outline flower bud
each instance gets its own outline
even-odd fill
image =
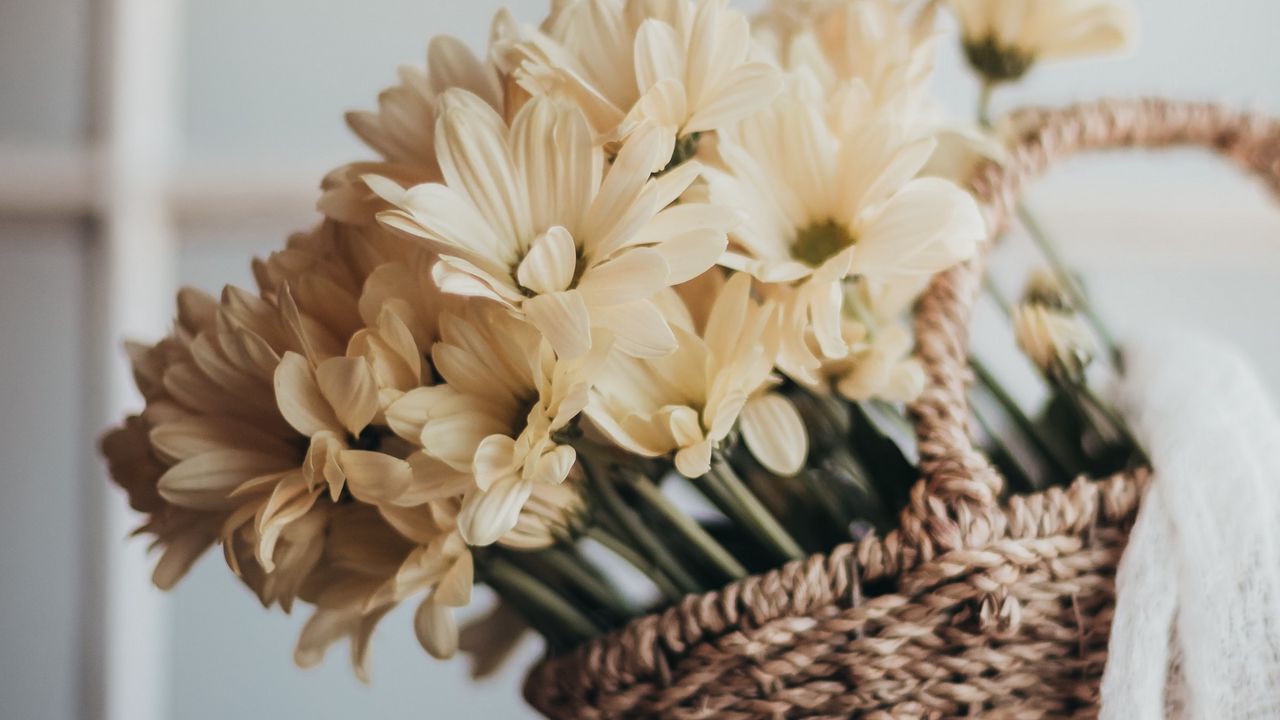
[[[1037,268],[1031,272],[1023,291],[1022,303],[1042,306],[1067,313],[1075,312],[1075,306],[1068,292],[1056,274],[1046,268]]]
[[[1084,326],[1073,313],[1042,305],[1027,303],[1015,309],[1013,319],[1016,339],[1020,348],[1044,374],[1051,376],[1061,371],[1067,373],[1067,379],[1081,378],[1096,352],[1095,342]]]

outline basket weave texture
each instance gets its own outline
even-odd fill
[[[937,277],[915,309],[917,345],[928,376],[927,389],[911,409],[919,442],[923,478],[914,488],[898,529],[685,600],[559,657],[544,658],[525,680],[525,698],[542,713],[558,720],[608,718],[1019,718],[1094,718],[1114,605],[1114,576],[1148,478],[1145,472],[1087,481],[1001,502],[1004,481],[970,441],[966,388],[971,380],[967,359],[969,317],[983,272],[981,257]],[[980,168],[971,184],[995,230],[1004,226],[1025,184],[1063,157],[1088,149],[1197,145],[1215,150],[1263,179],[1280,195],[1280,122],[1204,104],[1141,100],[1090,103],[1059,110],[1025,110],[1011,119],[1021,131],[1008,159]]]

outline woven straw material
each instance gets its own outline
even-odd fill
[[[683,601],[562,656],[543,659],[526,678],[525,695],[534,708],[555,719],[630,718],[1038,718],[1095,717],[1113,609],[1115,572],[1148,479],[1145,473],[1074,484],[1001,503],[1003,480],[971,443],[966,389],[972,377],[966,363],[969,315],[980,286],[981,258],[936,277],[915,311],[916,340],[928,380],[925,392],[911,408],[920,447],[922,479],[914,488],[898,529]],[[1078,151],[1122,147],[1204,146],[1223,154],[1280,191],[1280,122],[1226,111],[1211,105],[1144,100],[1087,104],[1056,111],[1025,111],[1012,118],[1022,130],[1006,163],[981,167],[971,184],[996,230],[1004,226],[1025,184],[1059,159]]]

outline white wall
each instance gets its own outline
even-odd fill
[[[483,0],[367,0],[357,3],[316,3],[303,0],[191,0],[183,4],[183,187],[189,195],[200,178],[226,178],[223,194],[286,186],[264,211],[207,209],[194,214],[181,229],[180,279],[215,291],[223,282],[248,282],[247,257],[277,247],[288,231],[311,223],[310,197],[323,169],[364,154],[341,122],[343,109],[372,106],[378,89],[393,81],[397,62],[421,63],[429,34],[455,33],[480,46],[492,6]],[[84,357],[87,228],[75,219],[0,218],[0,472],[0,716],[35,720],[75,718],[77,665],[97,658],[81,656],[76,644],[81,580],[86,576],[80,535],[86,515],[87,448],[97,430],[84,421],[92,359]],[[1245,182],[1201,157],[1183,155],[1157,163],[1132,158],[1076,162],[1038,188],[1033,199],[1085,267],[1117,325],[1178,320],[1237,338],[1262,366],[1271,385],[1280,394],[1280,337],[1271,318],[1280,307],[1280,216]],[[486,686],[468,685],[463,664],[433,664],[418,649],[404,611],[388,617],[374,641],[373,688],[362,687],[351,677],[341,651],[311,673],[293,669],[289,654],[301,619],[266,613],[235,583],[216,555],[202,561],[170,600],[168,715],[185,720],[244,718],[384,718],[521,717],[518,665]],[[1144,41],[1134,58],[1043,67],[1033,74],[1033,88],[999,95],[996,106],[1142,93],[1214,98],[1280,112],[1279,4],[1269,0],[1140,0]],[[90,3],[85,0],[2,0],[0,4],[0,149],[17,145],[68,148],[81,144],[90,104],[87,94]],[[962,115],[970,114],[973,83],[955,66],[939,74],[939,94]],[[520,16],[533,18],[542,2],[510,0]],[[28,167],[0,167],[7,177],[21,177]],[[527,663],[538,650],[528,643],[520,659]]]

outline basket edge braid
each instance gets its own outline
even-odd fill
[[[971,377],[967,364],[968,319],[982,279],[982,257],[937,276],[915,311],[917,340],[928,379],[926,392],[911,408],[920,442],[922,478],[914,487],[900,527],[881,538],[873,536],[732,584],[718,591],[693,596],[561,656],[542,659],[527,676],[523,693],[535,708],[551,717],[608,717],[595,707],[598,699],[642,682],[663,686],[672,682],[671,668],[694,647],[783,618],[809,615],[834,606],[855,604],[862,583],[911,575],[899,590],[921,598],[960,572],[988,565],[1025,563],[1037,541],[1088,536],[1101,526],[1124,527],[1132,520],[1150,477],[1143,472],[1096,481],[1078,480],[1070,486],[999,502],[1004,482],[969,441],[966,389]],[[1011,117],[1021,129],[1007,162],[979,167],[970,185],[985,207],[992,230],[1004,227],[1024,185],[1060,159],[1080,151],[1125,147],[1158,148],[1181,144],[1201,145],[1221,153],[1264,180],[1280,196],[1280,123],[1259,115],[1231,112],[1211,104],[1146,99],[1087,103],[1057,110],[1024,110]]]

